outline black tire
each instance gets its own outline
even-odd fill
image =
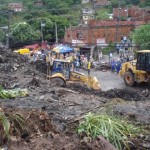
[[[63,87],[66,86],[66,82],[61,78],[52,78],[51,81],[52,85],[59,86]]]
[[[131,87],[135,85],[135,81],[133,73],[129,72],[126,72],[124,76],[124,81],[126,85]]]

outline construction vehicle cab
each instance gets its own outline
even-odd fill
[[[129,86],[134,86],[135,83],[148,82],[150,81],[150,50],[142,50],[137,52],[137,59],[129,62],[127,62],[123,64],[121,69],[119,73],[120,76],[123,76],[125,84]]]
[[[95,90],[100,90],[100,86],[98,81],[95,76],[94,78],[90,76],[87,77],[82,73],[71,70],[71,67],[72,63],[68,60],[54,59],[53,64],[51,71],[51,76],[50,78],[52,82],[53,83],[57,84],[61,86],[65,86],[68,83],[78,83],[82,84],[82,83]]]

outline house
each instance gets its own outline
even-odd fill
[[[120,41],[122,36],[124,36],[124,35],[128,37],[131,31],[132,31],[136,28],[146,23],[143,21],[119,21],[119,22],[115,20],[111,21],[109,20],[105,21],[97,20],[91,20],[89,21],[88,22],[88,26],[79,26],[66,29],[65,36],[65,42],[67,43],[76,45],[84,47],[85,46],[89,45],[108,44],[112,42],[118,42]],[[116,38],[116,34],[118,34],[117,36],[117,40]]]
[[[16,12],[21,12],[23,10],[23,6],[22,3],[9,3],[8,5],[8,9],[12,10]]]
[[[90,8],[86,8],[82,9],[82,19],[84,24],[87,24],[88,21],[94,19],[94,14],[95,14],[94,10],[93,10]]]
[[[82,0],[81,3],[82,4],[86,4],[90,2],[90,0]]]
[[[129,15],[131,18],[131,20],[135,20],[142,21],[142,20],[148,22],[150,21],[150,8],[139,8],[138,6],[134,6],[130,8],[129,11]]]
[[[125,18],[129,17],[128,11],[129,12],[128,8],[113,8],[113,19],[116,20],[117,20],[118,17],[120,21],[121,19],[122,21],[123,16]]]
[[[117,9],[119,8],[113,8],[113,19],[116,20],[117,20],[118,16],[120,19],[121,20],[122,20],[122,16],[123,17],[127,19],[129,19],[133,21],[144,21],[149,22],[150,20],[150,8],[140,8],[137,6],[133,6],[129,8],[123,8]]]

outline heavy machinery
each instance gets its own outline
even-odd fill
[[[95,90],[100,90],[100,85],[97,79],[96,78],[96,77],[87,76],[87,77],[82,73],[74,71],[71,71],[71,64],[69,60],[54,59],[53,62],[53,64],[51,68],[51,77],[50,75],[51,82],[60,86],[64,86],[68,83],[78,83],[82,84],[82,83],[86,85],[88,87]]]
[[[137,52],[137,59],[129,62],[124,63],[122,66],[121,71],[120,69],[119,75],[123,77],[124,79],[125,84],[128,86],[133,86],[136,84],[134,83],[150,82],[150,50],[142,50]]]

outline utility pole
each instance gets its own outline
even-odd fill
[[[72,32],[72,25],[70,23],[70,25],[71,37],[70,35],[71,39],[71,45],[72,43],[73,38],[72,35],[73,37]],[[76,39],[76,43],[77,45],[77,41]]]
[[[56,40],[56,44],[58,44],[58,34],[57,27],[57,23],[55,21],[55,32]]]
[[[44,25],[41,20],[41,44],[43,41],[43,25]]]
[[[118,37],[119,24],[120,16],[120,0],[118,2],[118,12],[117,19],[116,32],[116,36],[115,43],[116,41],[115,45],[117,45]]]

